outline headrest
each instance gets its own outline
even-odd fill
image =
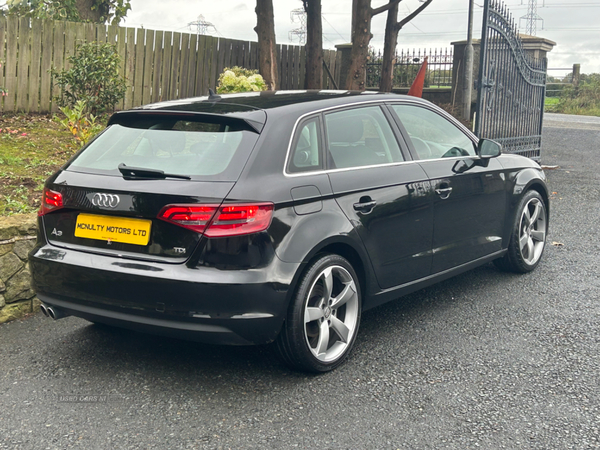
[[[302,134],[301,134],[298,140],[297,146],[295,147],[302,149],[304,149],[310,147],[310,144],[307,138]]]
[[[338,118],[327,121],[327,128],[329,143],[334,142],[353,143],[359,141],[363,135],[363,121],[358,117],[345,117],[343,118]]]

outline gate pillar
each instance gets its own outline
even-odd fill
[[[337,50],[336,60],[339,65],[339,80],[338,85],[340,89],[346,89],[346,85],[345,85],[348,74],[350,70],[351,60],[351,56],[352,44],[350,43],[348,44],[339,44],[335,46]]]
[[[533,58],[538,59],[546,58],[548,53],[556,46],[556,42],[550,40],[542,37],[520,34],[519,36],[522,42],[523,49],[526,54]]]

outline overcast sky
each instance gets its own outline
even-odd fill
[[[217,28],[207,33],[217,36],[245,40],[257,40],[253,29],[256,24],[255,0],[131,0],[132,9],[124,22],[125,26],[186,32],[191,30],[186,24],[197,20],[200,14]],[[537,0],[538,8],[537,14],[544,20],[537,22],[537,35],[555,41],[557,45],[548,56],[550,68],[569,68],[575,63],[580,63],[582,73],[600,72],[600,0]],[[468,0],[433,0],[429,7],[403,29],[399,35],[398,49],[429,48],[450,48],[450,42],[466,38]],[[333,48],[337,44],[350,42],[351,0],[322,0],[324,48]],[[290,16],[292,10],[302,8],[301,0],[274,0],[277,43],[290,43],[289,32],[301,26],[298,22],[292,23]],[[523,34],[525,30],[525,19],[519,22],[519,18],[526,15],[529,0],[505,0],[517,23],[521,22]],[[382,48],[386,12],[375,18],[372,25],[373,38],[370,44],[376,48]],[[479,38],[481,33],[482,10],[483,0],[476,0],[474,26],[474,37]],[[403,0],[400,4],[400,13],[405,15],[419,6],[419,0]],[[387,0],[373,0],[373,6],[383,5]],[[549,75],[557,75],[564,72],[550,71]]]

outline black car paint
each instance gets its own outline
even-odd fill
[[[95,252],[113,254],[116,250],[133,258],[165,262],[182,263],[187,259],[201,239],[201,235],[158,220],[153,227],[152,234],[160,233],[167,241],[153,240],[153,245],[145,247],[114,242],[108,248],[103,241],[91,241],[87,239],[74,237],[75,222],[80,209],[97,213],[115,215],[122,217],[155,217],[165,205],[173,203],[221,203],[233,187],[234,182],[193,182],[183,183],[172,180],[127,180],[121,177],[112,177],[63,170],[48,180],[53,190],[63,194],[65,209],[46,216],[44,222],[46,238],[53,246],[69,248],[79,248],[83,245],[94,248]],[[116,193],[122,199],[116,208],[94,208],[91,202],[92,196],[97,192]],[[184,254],[176,253],[172,250],[174,247],[187,249]]]
[[[254,235],[211,239],[198,236],[186,258],[163,254],[150,257],[139,252],[106,253],[96,248],[65,244],[51,237],[53,216],[60,217],[60,210],[39,219],[38,243],[29,255],[34,285],[41,299],[78,316],[107,323],[212,342],[236,344],[267,343],[276,338],[304,266],[319,252],[334,252],[345,256],[360,274],[365,310],[503,255],[507,246],[516,206],[522,193],[529,189],[538,189],[549,207],[544,175],[535,162],[506,154],[482,164],[475,156],[426,161],[411,161],[374,168],[324,171],[291,176],[283,172],[295,124],[304,117],[326,110],[372,104],[385,108],[386,102],[415,102],[429,107],[426,102],[389,95],[323,94],[312,93],[293,97],[265,94],[261,96],[224,100],[235,104],[227,114],[250,119],[261,134],[237,182],[220,184],[169,180],[130,180],[60,171],[45,184],[50,189],[76,192],[85,197],[92,191],[137,192],[140,199],[149,194],[154,202],[147,212],[156,218],[157,209],[169,203],[223,201],[271,201],[276,205],[270,229]],[[194,110],[204,113],[211,111],[211,101],[193,100],[169,102],[115,115],[125,121],[127,114],[150,114],[154,112],[184,114]],[[447,207],[447,199],[441,199],[434,191],[443,182],[465,191],[459,199],[460,223]],[[397,124],[390,122],[407,157],[416,155]],[[367,215],[353,210],[352,204],[375,199],[378,205]],[[472,244],[493,237],[486,253],[472,253]],[[484,220],[491,228],[478,227],[465,234],[469,224]],[[453,171],[457,160],[470,167],[463,172]],[[118,215],[140,215],[140,211],[118,210]],[[232,318],[249,313],[264,314],[258,318]],[[423,226],[403,233],[403,229],[415,223]],[[390,242],[402,246],[396,254]],[[434,223],[448,228],[434,230]]]

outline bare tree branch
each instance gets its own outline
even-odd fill
[[[402,29],[405,24],[409,22],[413,19],[425,9],[432,1],[433,0],[426,0],[421,6],[414,11],[399,22],[396,25],[397,30],[398,30]]]
[[[403,0],[391,0],[390,2],[377,8],[371,8],[370,11],[372,17],[388,10],[393,6],[400,3]]]

